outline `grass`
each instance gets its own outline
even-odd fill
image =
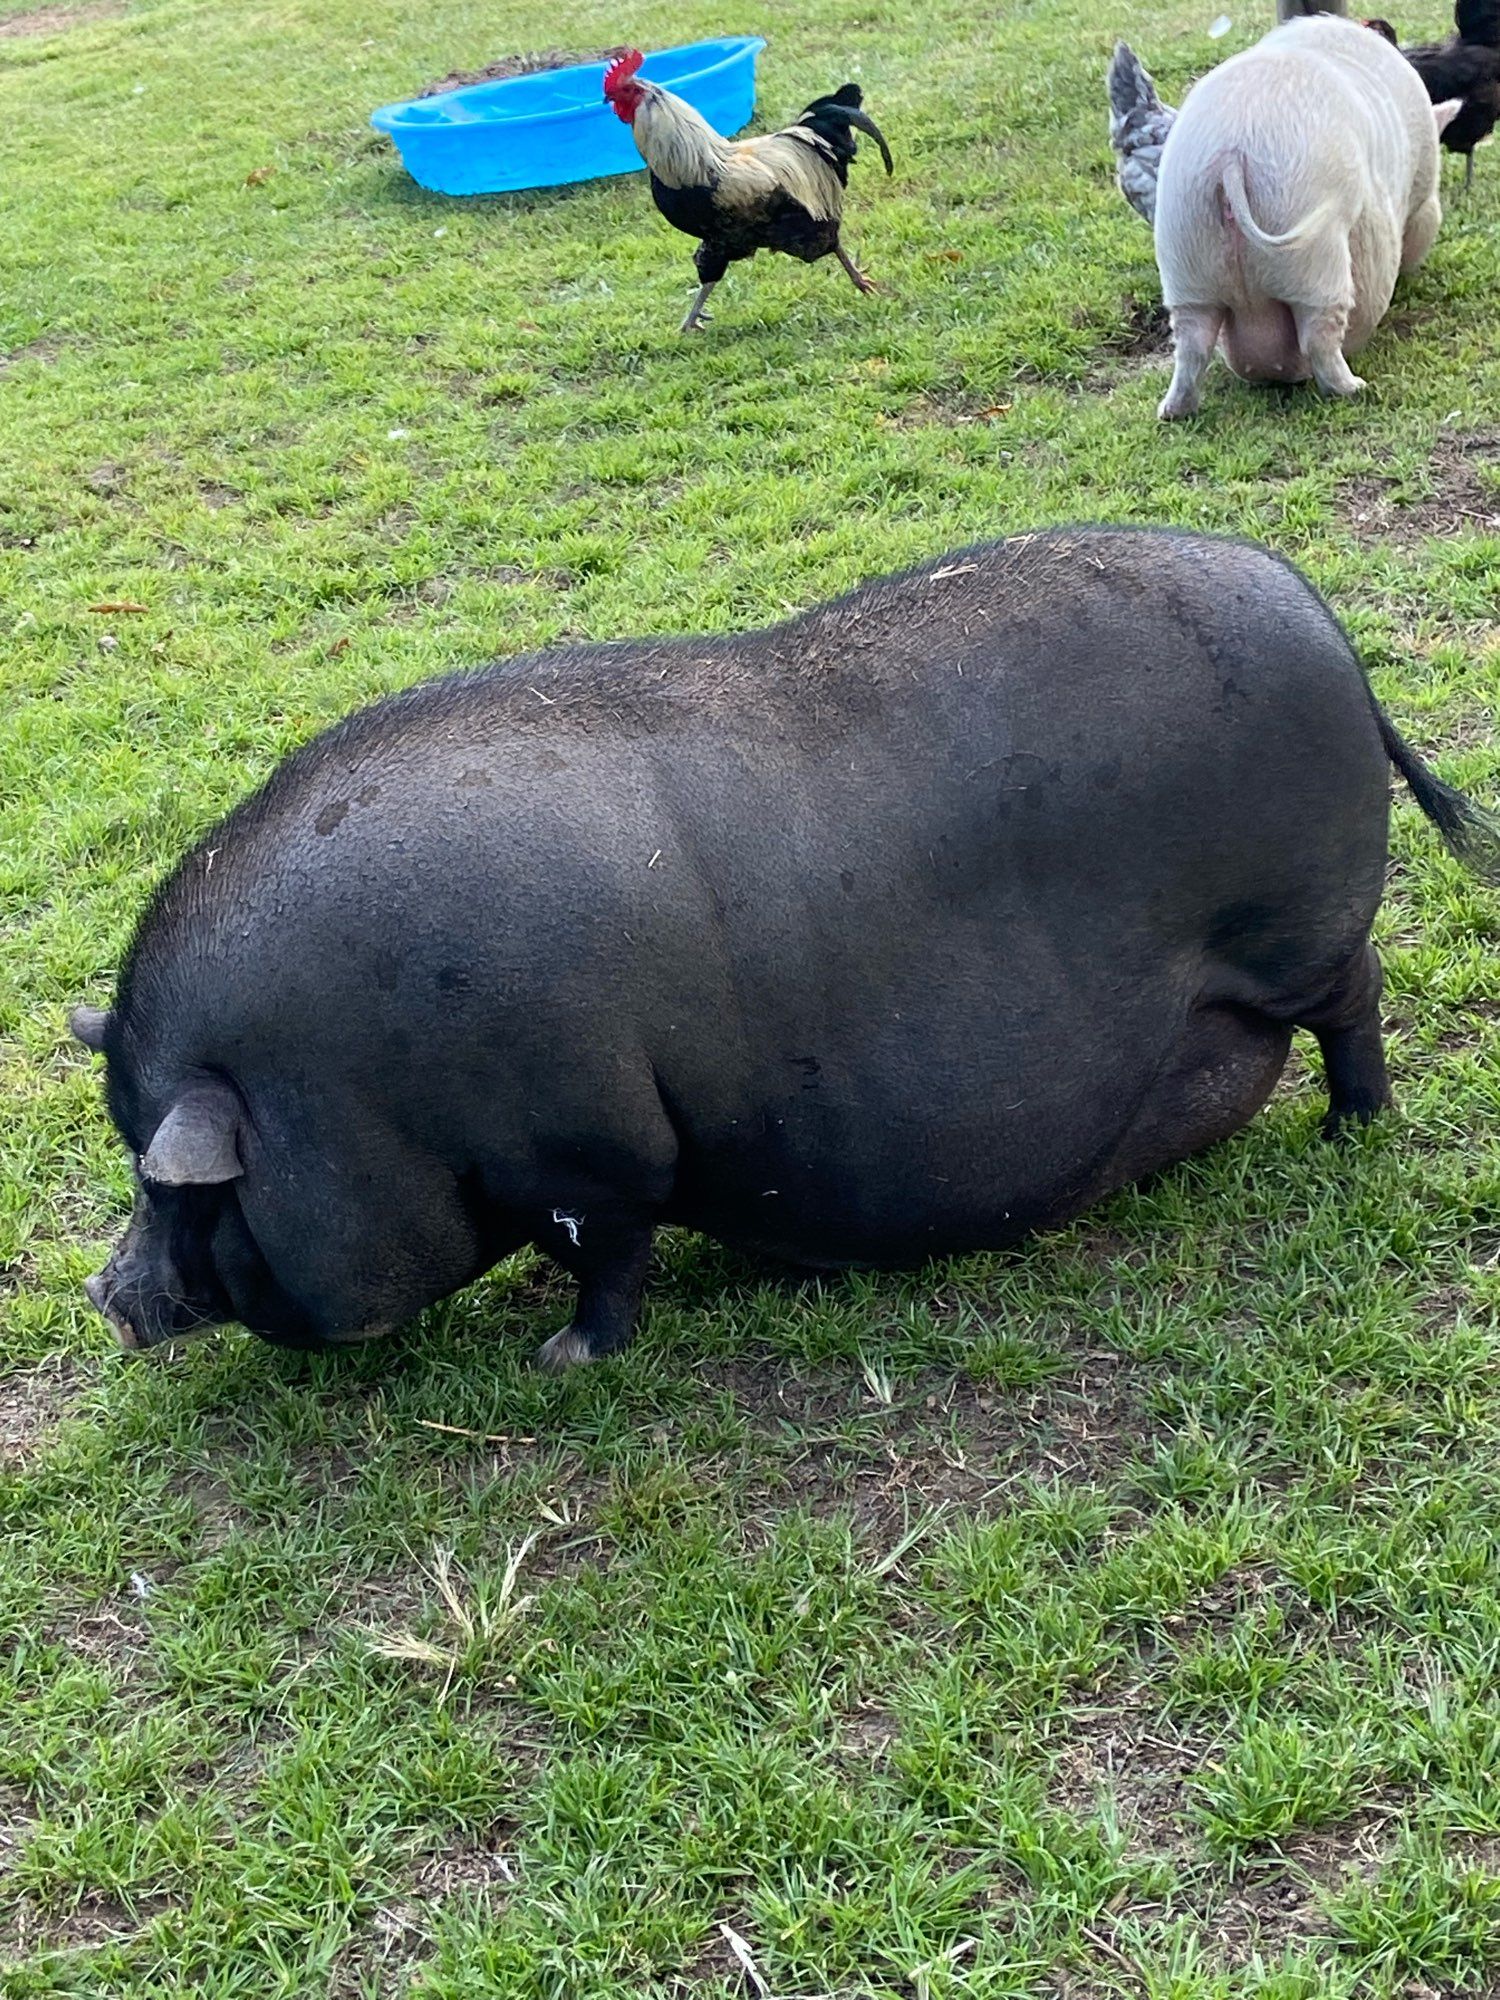
[[[1114,33],[1127,32],[1171,95],[1257,25],[1212,45],[1182,0],[863,8],[822,0],[758,17],[573,3],[542,30],[515,4],[144,0],[51,34],[0,37],[0,642],[6,698],[0,729],[0,1268],[0,1991],[8,1997],[602,2000],[605,1995],[1143,1996],[1172,2000],[1493,1992],[1500,1977],[1500,1387],[1499,903],[1464,878],[1404,804],[1382,937],[1399,1117],[1338,1152],[1317,1142],[1317,1080],[1301,1067],[1247,1135],[1015,1256],[789,1292],[699,1240],[668,1241],[638,1349],[580,1380],[542,1380],[528,1356],[566,1311],[555,1275],[524,1257],[371,1353],[307,1362],[229,1335],[159,1367],[124,1363],[79,1294],[128,1198],[92,1068],[62,1034],[68,1003],[103,996],[144,889],[187,840],[320,724],[394,685],[557,638],[742,626],[973,536],[1064,518],[1171,521],[1257,534],[1305,564],[1350,623],[1395,714],[1455,778],[1497,799],[1495,593],[1500,550],[1500,169],[1490,157],[1368,355],[1369,398],[1349,409],[1212,382],[1201,422],[1167,432],[1151,415],[1165,378],[1149,237],[1112,191],[1099,77]],[[768,25],[761,104],[773,116],[855,73],[897,150],[897,178],[857,171],[849,239],[889,290],[861,301],[834,271],[767,263],[733,274],[705,339],[675,338],[692,271],[636,180],[457,206],[415,190],[362,120],[369,107],[514,47],[678,38]]]

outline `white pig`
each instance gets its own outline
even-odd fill
[[[1189,416],[1198,410],[1201,379],[1220,339],[1233,372],[1251,381],[1294,382],[1312,378],[1327,395],[1352,395],[1364,386],[1344,358],[1366,343],[1389,305],[1398,273],[1419,264],[1440,227],[1438,135],[1459,106],[1432,106],[1417,74],[1395,47],[1355,20],[1319,15],[1290,21],[1206,75],[1188,92],[1162,153],[1155,220],[1156,254],[1174,335],[1175,371],[1158,413],[1163,419]]]

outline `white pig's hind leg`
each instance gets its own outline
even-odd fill
[[[1407,222],[1400,254],[1400,271],[1408,272],[1420,264],[1426,256],[1437,236],[1441,221],[1441,204],[1435,193],[1411,215]]]
[[[1349,312],[1342,308],[1294,306],[1292,310],[1300,344],[1319,389],[1328,396],[1353,396],[1366,386],[1363,379],[1353,374],[1343,353],[1343,344],[1348,328]]]
[[[1168,391],[1158,407],[1158,418],[1168,420],[1195,415],[1199,407],[1201,382],[1215,351],[1224,316],[1221,306],[1174,306],[1171,316],[1174,345],[1174,371]]]

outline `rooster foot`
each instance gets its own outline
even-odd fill
[[[843,248],[839,247],[836,251],[837,258],[858,291],[867,295],[878,294],[880,287],[861,271]]]
[[[717,280],[711,280],[701,284],[693,299],[688,312],[679,330],[684,335],[698,330],[707,323],[710,317],[705,308]]]

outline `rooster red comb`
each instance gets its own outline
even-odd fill
[[[603,80],[603,93],[606,100],[613,101],[621,85],[636,74],[644,60],[643,52],[631,48],[610,63]]]

